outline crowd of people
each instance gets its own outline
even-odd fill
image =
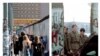
[[[68,32],[68,28],[66,27],[64,27],[64,55],[67,56],[80,56],[80,54],[79,49],[83,47],[85,45],[83,44],[87,44],[85,43],[89,40],[89,36],[88,38],[86,34],[85,36],[85,29],[83,28],[80,29],[80,32],[78,32],[77,27],[77,25],[72,25],[72,29],[71,32]],[[90,36],[91,37],[93,34]]]
[[[37,36],[25,34],[24,32],[21,32],[21,34],[13,34],[12,39],[11,37],[12,41],[11,46],[9,46],[13,48],[14,55],[17,56],[49,56],[49,52],[48,51],[45,55],[44,51],[46,48],[46,42],[44,41],[42,36]],[[77,27],[77,25],[72,25],[72,30],[69,32],[67,27],[64,27],[64,55],[67,56],[80,56],[80,54],[79,49],[83,47],[86,42],[88,42],[89,38],[90,38],[94,35],[97,33],[95,33],[91,34],[88,38],[86,34],[85,36],[85,29],[83,28],[80,29],[80,32],[78,32]],[[58,55],[57,52],[52,52],[55,54],[53,55]],[[11,53],[12,55],[12,52]]]
[[[41,36],[37,36],[25,34],[24,32],[21,32],[21,34],[16,35],[18,34],[13,34],[12,39],[11,37],[12,41],[11,46],[13,49],[13,51],[11,51],[11,55],[13,56],[12,53],[13,52],[15,56],[43,56],[47,55],[48,56],[49,55],[47,51],[47,53],[44,53],[45,48],[46,50],[46,44],[45,46],[46,42],[44,40],[43,42],[43,37]]]

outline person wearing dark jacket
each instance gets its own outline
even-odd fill
[[[14,39],[15,37],[14,46],[14,52],[15,56],[19,55],[19,50],[18,46],[19,48],[18,37],[16,34],[15,36]]]
[[[80,56],[98,56],[98,35],[93,35],[93,36],[89,38],[88,42],[84,44],[84,45],[80,50]]]
[[[42,54],[44,46],[41,42],[39,37],[35,37],[35,41],[36,42],[32,43],[32,47],[34,51],[33,56],[42,56]]]
[[[22,56],[22,52],[23,46],[22,41],[23,43],[23,36],[26,34],[23,32],[21,32],[21,36],[19,38],[19,47],[20,55]]]

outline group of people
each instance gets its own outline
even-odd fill
[[[78,33],[77,29],[77,25],[72,25],[72,29],[71,32],[68,32],[68,28],[66,27],[64,27],[64,55],[69,56],[79,56],[80,53],[78,51],[84,44],[87,40],[88,42],[88,38],[85,34],[85,29],[83,28],[80,29],[80,33]]]
[[[18,35],[16,34],[13,35],[12,38],[13,43],[11,45],[14,51],[14,55],[17,56],[44,56],[44,52],[45,46],[42,41],[42,37],[38,36],[32,36],[28,35],[23,32],[20,32],[22,33]]]

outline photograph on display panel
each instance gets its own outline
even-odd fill
[[[3,14],[4,12],[3,21],[3,56],[49,56],[49,3],[3,3],[3,10],[4,8]]]
[[[74,4],[67,4],[66,9],[66,20],[64,17],[64,55],[67,56],[98,56],[98,3],[72,3]],[[70,5],[70,7],[68,6]]]

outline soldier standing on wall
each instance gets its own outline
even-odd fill
[[[64,27],[64,54],[68,56],[69,56],[69,37],[68,28],[66,27]]]
[[[71,47],[69,47],[71,55],[69,56],[76,56],[80,53],[76,51],[80,48],[80,42],[81,40],[77,30],[77,25],[72,25],[72,30],[69,34],[69,46]],[[76,54],[76,52],[77,52],[77,53]]]

